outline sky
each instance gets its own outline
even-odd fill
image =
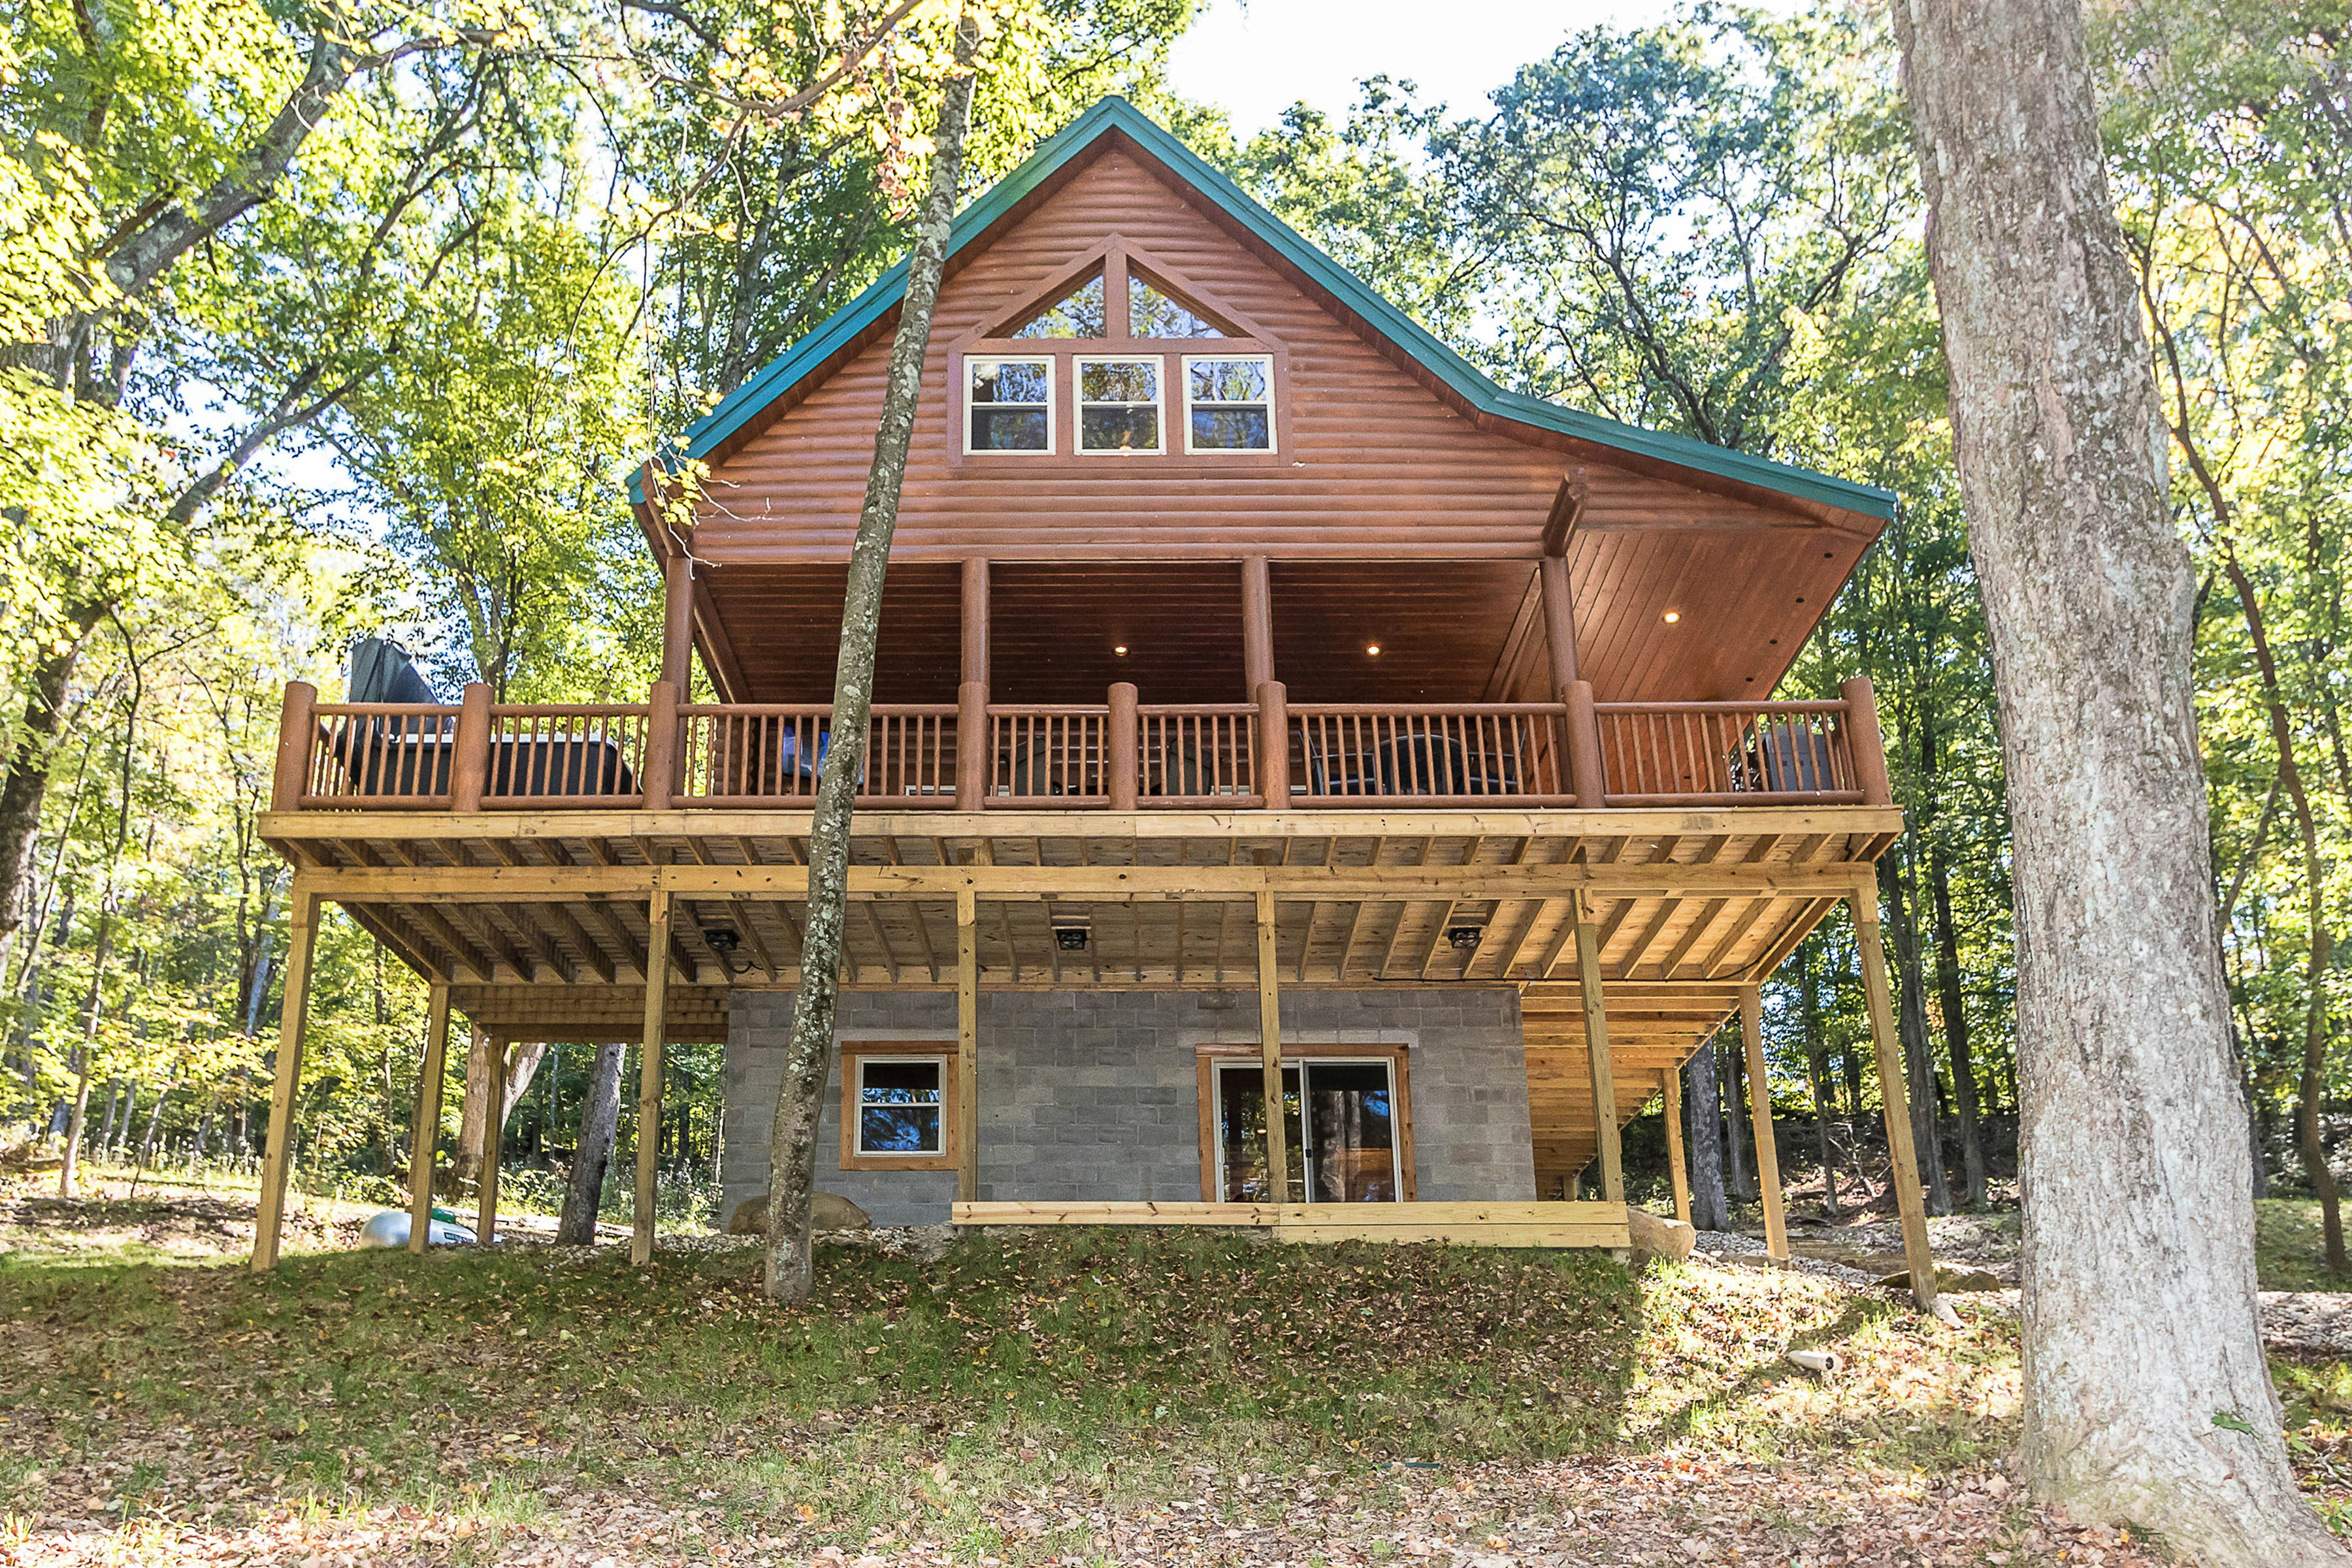
[[[1518,65],[1549,53],[1570,34],[1596,25],[1639,26],[1662,20],[1674,7],[1664,0],[1210,0],[1202,16],[1171,51],[1171,74],[1177,91],[1196,101],[1223,105],[1244,137],[1274,122],[1283,110],[1300,99],[1338,116],[1353,102],[1358,79],[1382,73],[1418,83],[1424,101],[1445,101],[1459,116],[1485,112],[1486,91],[1507,81]]]

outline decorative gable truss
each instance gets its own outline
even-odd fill
[[[960,434],[953,449],[959,466],[1013,463],[1077,466],[1111,460],[1149,461],[1188,467],[1257,466],[1277,460],[1286,416],[1289,359],[1283,345],[1243,313],[1116,233],[1033,289],[1025,290],[951,346],[949,381]]]

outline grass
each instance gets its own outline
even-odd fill
[[[1387,1246],[1285,1247],[1210,1233],[1058,1230],[965,1236],[933,1261],[860,1248],[821,1247],[814,1302],[782,1308],[759,1294],[757,1250],[720,1239],[668,1246],[642,1271],[619,1248],[298,1253],[268,1276],[200,1265],[120,1201],[83,1206],[84,1247],[57,1212],[0,1236],[0,1555],[37,1520],[102,1519],[120,1546],[175,1522],[215,1528],[271,1508],[341,1530],[394,1514],[428,1521],[457,1557],[568,1529],[583,1498],[646,1509],[675,1532],[870,1553],[923,1540],[1012,1563],[1092,1551],[1107,1511],[1222,1530],[1263,1523],[1270,1488],[1336,1489],[1368,1519],[1413,1516],[1451,1477],[1644,1461],[1777,1467],[1782,1482],[1758,1518],[1800,1519],[1811,1505],[1791,1475],[1895,1476],[1920,1496],[1992,1464],[2013,1445],[2018,1373],[2013,1326],[1974,1300],[1958,1331],[1802,1274],[1664,1265],[1638,1279],[1603,1256]],[[2352,1408],[2352,1367],[2291,1368],[2289,1396],[2310,1455],[2324,1461]],[[1483,1493],[1457,1504],[1467,1539],[1501,1538],[1551,1505]],[[1850,1370],[1823,1382],[1788,1366],[1784,1350],[1833,1346]]]
[[[2257,1275],[2263,1290],[2352,1290],[2352,1274],[2332,1272],[2326,1268],[2319,1204],[2313,1199],[2264,1199],[2255,1202]]]

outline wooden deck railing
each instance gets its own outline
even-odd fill
[[[678,725],[676,805],[700,807],[805,805],[814,802],[832,745],[832,704],[750,705],[683,705],[677,710]],[[939,806],[955,795],[959,710],[952,705],[876,704],[872,710],[858,794],[860,804],[904,805],[910,798]]]
[[[1365,806],[1610,809],[1689,805],[1892,804],[1870,683],[1852,680],[1834,702],[1596,704],[1581,681],[1559,703],[1290,704],[1281,683],[1264,683],[1253,703],[1141,705],[1132,684],[1114,685],[1104,705],[992,704],[975,682],[952,704],[878,704],[873,708],[857,795],[861,806],[907,809],[1294,809]],[[314,689],[298,681],[288,689],[272,800],[275,809],[793,808],[812,806],[832,743],[831,705],[681,704],[669,682],[656,682],[648,704],[494,705],[486,686],[469,686],[461,705],[319,704]]]
[[[1292,804],[1360,803],[1365,799],[1406,800],[1421,805],[1500,805],[1570,807],[1577,804],[1563,757],[1564,704],[1291,705]]]

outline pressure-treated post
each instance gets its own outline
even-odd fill
[[[1789,1252],[1769,1079],[1762,1045],[1760,1016],[1760,990],[1755,984],[1741,987],[1740,1004],[1743,1024],[1747,1084],[1769,1256],[1786,1261]]]
[[[1258,793],[1262,795],[1265,810],[1287,810],[1291,798],[1289,763],[1289,725],[1286,686],[1280,681],[1261,682],[1255,693],[1258,709],[1258,731],[1255,749]]]
[[[1859,881],[1850,897],[1874,1040],[1875,1063],[1906,1254],[1916,1303],[1924,1310],[1933,1310],[1937,1290],[1902,1060],[1889,992],[1885,950],[1878,919],[1875,880]]]
[[[1873,684],[1866,677],[1856,677],[1841,683],[1841,696],[1846,707],[1846,724],[1856,784],[1866,805],[1892,805],[1894,800]]]
[[[650,690],[643,773],[640,780],[643,790],[643,809],[649,811],[667,811],[674,808],[677,793],[680,732],[679,704],[680,686],[667,679],[654,682]]]
[[[1596,1139],[1603,1198],[1614,1204],[1625,1202],[1622,1149],[1598,939],[1588,899],[1580,892],[1572,901],[1580,998],[1595,1121]]]
[[[512,1042],[493,1037],[488,1056],[492,1069],[488,1089],[484,1133],[478,1188],[477,1233],[479,1244],[487,1246],[495,1242],[498,1219],[504,1121],[507,1114],[506,1088]]]
[[[312,750],[315,743],[317,689],[306,681],[289,681],[286,687],[273,778],[271,809],[279,812],[299,810],[302,796],[308,793]]]
[[[1571,783],[1580,810],[1601,810],[1606,805],[1597,710],[1591,683],[1578,679],[1568,686],[1564,695],[1566,742]]]
[[[1675,1219],[1686,1225],[1690,1220],[1690,1189],[1683,1129],[1683,1106],[1679,1067],[1669,1067],[1662,1073],[1663,1111]]]
[[[257,1272],[271,1268],[278,1260],[292,1152],[296,1102],[299,1096],[307,1029],[309,995],[320,902],[318,893],[298,880],[294,887],[289,913],[289,948],[283,972],[280,1030],[251,1267]]]
[[[410,1232],[407,1246],[411,1252],[423,1253],[428,1245],[433,1206],[433,1181],[441,1117],[450,1011],[448,985],[435,982],[428,991],[428,1028],[420,1075],[415,1124],[412,1131]]]
[[[451,810],[457,812],[479,812],[488,783],[493,725],[491,687],[477,681],[465,686],[457,724],[451,776]]]
[[[1288,1202],[1286,1130],[1285,1117],[1278,994],[1275,896],[1268,890],[1260,890],[1256,896],[1257,976],[1260,1008],[1261,1056],[1263,1068],[1269,1202],[1280,1204]]]
[[[666,889],[656,889],[649,898],[646,974],[640,1080],[635,1134],[636,1147],[632,1262],[640,1266],[650,1262],[653,1256],[658,1142],[664,1045],[666,1040],[672,894]]]
[[[957,1200],[969,1203],[978,1199],[977,1034],[978,976],[975,893],[964,889],[956,897],[958,1038],[956,1079]]]

